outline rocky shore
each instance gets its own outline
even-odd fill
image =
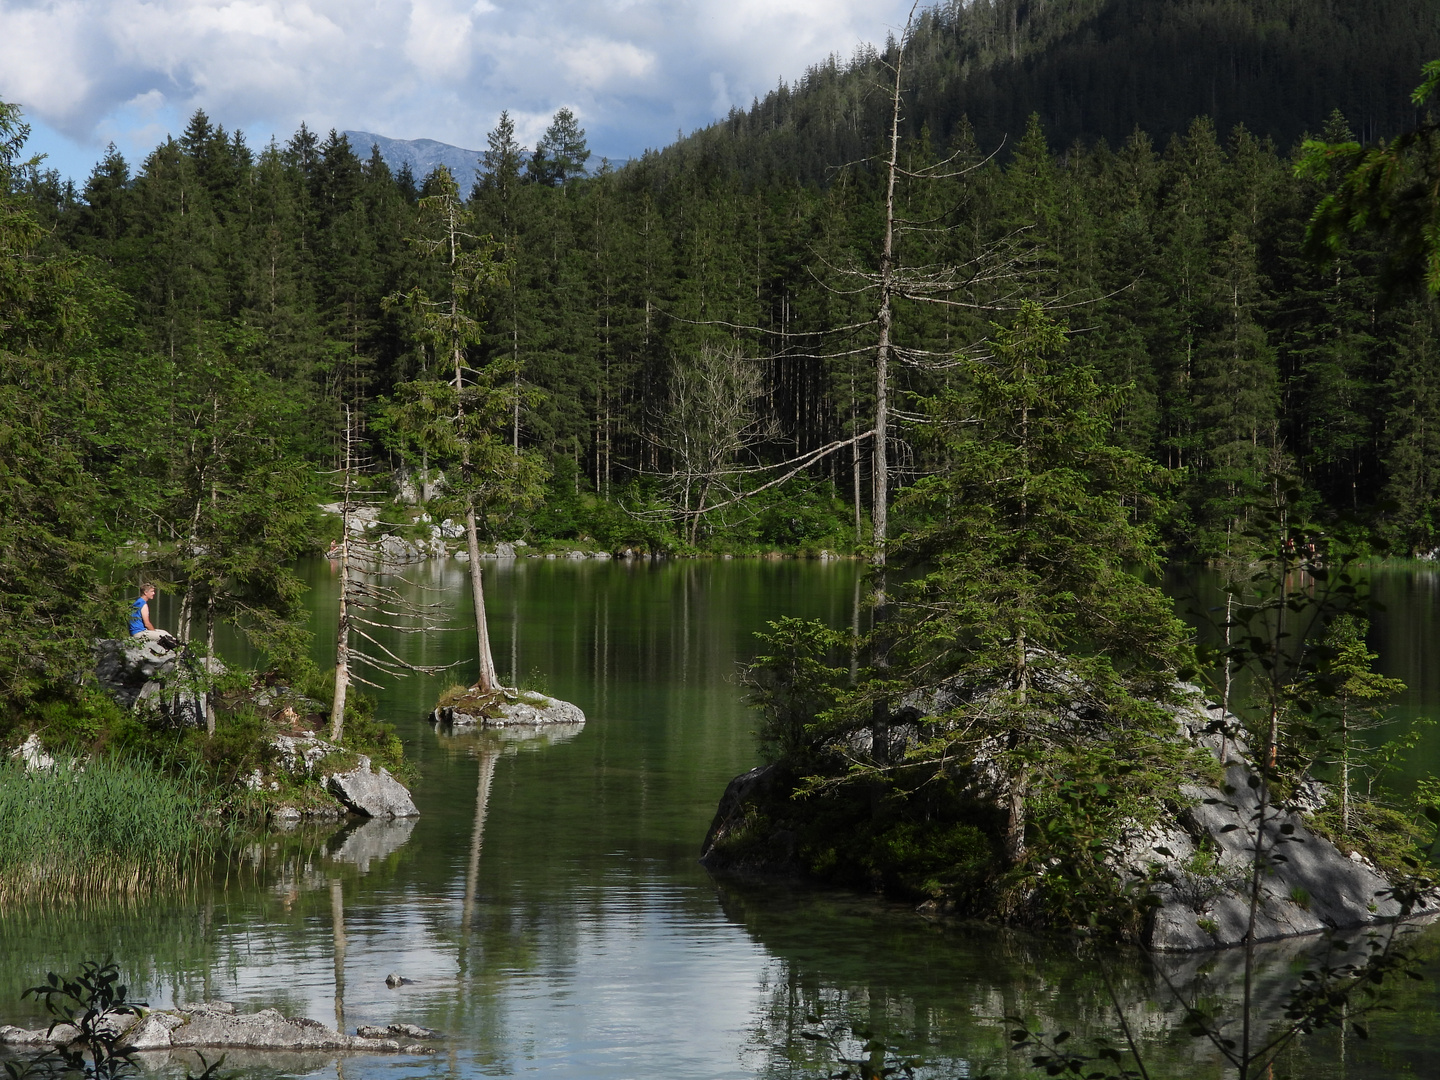
[[[435,1031],[409,1024],[358,1028],[355,1035],[347,1035],[309,1018],[288,1019],[275,1009],[240,1014],[232,1003],[214,1001],[162,1010],[130,1012],[114,1011],[103,1020],[118,1037],[117,1049],[147,1052],[173,1050],[256,1050],[286,1052],[338,1051],[375,1053],[435,1054],[434,1040],[440,1038]],[[49,1028],[28,1029],[0,1024],[0,1046],[67,1049],[81,1037],[78,1026],[59,1023]]]
[[[1221,733],[1238,729],[1238,723],[1195,693],[1190,704],[1175,707],[1176,737],[1213,755],[1223,771],[1224,785],[1182,785],[1182,798],[1153,827],[1128,829],[1120,838],[1108,861],[1120,880],[1148,881],[1158,903],[1146,921],[1141,943],[1158,952],[1192,952],[1241,945],[1249,932],[1250,882],[1256,841],[1274,855],[1260,881],[1254,939],[1270,941],[1326,931],[1362,928],[1394,920],[1401,907],[1391,894],[1394,883],[1358,852],[1345,852],[1311,827],[1308,815],[1323,803],[1325,791],[1316,783],[1284,804],[1268,805],[1260,825],[1261,781],[1246,743]],[[702,846],[701,861],[712,872],[745,876],[803,876],[788,787],[776,766],[760,766],[730,781]],[[922,913],[977,915],[941,898],[921,904]],[[771,821],[769,835],[734,843],[757,819]],[[1440,897],[1430,897],[1416,917],[1432,917],[1440,908]],[[911,711],[912,725],[941,710],[932,708]],[[893,733],[903,740],[906,729],[902,723]]]
[[[381,520],[379,508],[372,506],[351,507],[350,528],[353,535],[365,538],[377,561],[386,566],[400,566],[428,560],[453,558],[468,563],[469,557],[464,540],[463,526],[449,519],[437,522],[422,514],[413,525],[401,527],[398,523]],[[571,561],[654,560],[665,558],[664,554],[629,545],[610,550],[580,545],[587,542],[579,541],[556,541],[550,550],[540,550],[524,540],[504,541],[484,545],[479,556],[485,560],[509,560],[522,559]],[[813,556],[820,561],[834,561],[852,558],[823,548]],[[769,551],[755,557],[771,560],[797,557],[778,551]],[[321,511],[339,516],[342,510],[339,503],[320,504]],[[725,561],[735,558],[731,553],[714,556]],[[407,536],[393,530],[397,528],[412,535]]]
[[[284,687],[267,687],[244,695],[244,703],[273,718],[283,731],[266,737],[262,763],[237,781],[250,790],[280,793],[282,789],[308,788],[321,797],[302,807],[279,806],[272,815],[282,822],[308,817],[339,817],[350,814],[373,818],[401,818],[419,815],[409,791],[382,765],[377,767],[369,756],[349,750],[310,732],[300,715],[321,716],[324,706]],[[218,661],[193,658],[184,645],[169,635],[157,633],[126,639],[100,639],[94,645],[96,680],[101,689],[121,705],[157,724],[177,728],[204,727],[207,720],[207,708],[213,706],[211,680],[223,671]],[[38,735],[32,734],[10,753],[29,769],[55,767],[55,757],[47,752]]]

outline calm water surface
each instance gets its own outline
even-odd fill
[[[249,1073],[340,1078],[538,1075],[569,1078],[807,1077],[826,1074],[825,1054],[797,1034],[811,1014],[867,1024],[935,1060],[937,1076],[1034,1076],[1005,1046],[1004,1015],[1017,1013],[1094,1034],[1113,1029],[1102,973],[1062,940],[925,922],[905,907],[835,892],[716,882],[696,862],[699,846],[727,780],[758,762],[737,669],[755,652],[754,630],[784,614],[849,625],[855,617],[858,567],[844,562],[610,563],[526,560],[486,565],[490,618],[500,673],[580,704],[589,719],[581,732],[525,741],[437,731],[422,718],[445,683],[473,679],[473,667],[387,686],[379,695],[381,716],[395,724],[423,775],[414,792],[420,819],[301,830],[256,840],[221,879],[181,898],[79,910],[27,910],[0,914],[0,1021],[35,1018],[18,992],[50,970],[71,970],[81,958],[114,956],[139,995],[157,1005],[215,997],[344,1026],[414,1022],[447,1036],[436,1057],[230,1057]],[[1421,935],[1430,981],[1406,985],[1367,1043],[1326,1035],[1301,1043],[1275,1075],[1313,1078],[1431,1076],[1438,1066],[1435,934]],[[1429,664],[1440,642],[1434,572],[1401,571],[1376,579],[1389,607],[1375,631],[1388,670],[1412,684],[1407,710],[1440,704],[1440,681]],[[1114,953],[1110,973],[1160,1077],[1220,1076],[1213,1059],[1184,1034],[1158,974],[1132,953]],[[1222,999],[1237,992],[1236,956],[1167,961],[1166,975]],[[444,601],[462,627],[470,615],[463,563],[413,567],[406,575]],[[1266,951],[1263,994],[1273,1007],[1310,945],[1292,943]],[[318,641],[331,639],[337,588],[331,566],[308,563]],[[474,630],[430,637],[412,659],[434,664],[474,655]],[[384,984],[391,972],[411,981],[395,990]]]

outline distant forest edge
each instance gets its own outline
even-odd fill
[[[1301,256],[1305,225],[1325,188],[1295,175],[1293,136],[1306,129],[1334,140],[1413,125],[1408,97],[1424,60],[1440,54],[1440,10],[1419,0],[1227,3],[1051,2],[953,5],[925,13],[905,57],[903,167],[913,177],[952,154],[952,165],[900,184],[903,231],[895,263],[951,275],[945,304],[895,300],[891,458],[899,486],[944,467],[919,420],[926,400],[955,385],[1027,299],[1069,323],[1072,357],[1124,390],[1119,435],[1170,471],[1156,521],[1177,556],[1210,558],[1235,550],[1255,508],[1288,484],[1319,518],[1353,512],[1379,522],[1400,550],[1428,553],[1440,545],[1440,359],[1435,305],[1419,293],[1382,291],[1383,252],[1361,239],[1324,265]],[[499,434],[546,461],[548,496],[535,508],[497,506],[482,524],[493,538],[587,539],[609,547],[809,550],[860,545],[874,501],[867,453],[824,450],[862,434],[875,411],[873,279],[885,215],[884,171],[877,166],[887,52],[817,68],[798,86],[619,170],[589,169],[584,130],[564,109],[534,152],[519,147],[507,116],[491,134],[476,176],[461,176],[461,246],[505,263],[468,302],[485,325],[463,359],[475,371],[504,370],[516,392]],[[447,294],[434,211],[449,175],[392,171],[378,150],[307,130],[257,149],[200,113],[135,166],[111,149],[80,189],[24,165],[14,125],[4,135],[6,337],[0,411],[7,454],[40,455],[3,518],[49,522],[47,537],[15,539],[36,575],[65,575],[87,543],[174,542],[211,507],[233,498],[237,536],[273,538],[258,566],[301,543],[277,532],[300,530],[342,456],[348,415],[357,418],[380,484],[426,463],[396,432],[392,404],[416,378],[444,378],[449,361],[398,297]],[[750,500],[730,501],[776,478],[775,464],[810,456],[812,466]]]
[[[903,130],[914,139],[925,129],[938,146],[946,146],[962,130],[988,151],[1014,141],[1035,113],[1053,147],[1120,145],[1138,128],[1160,145],[1185,132],[1194,118],[1207,115],[1222,133],[1239,124],[1287,149],[1337,109],[1361,141],[1393,136],[1419,120],[1408,98],[1422,63],[1440,54],[1440,8],[1429,0],[952,0],[920,12],[910,48]],[[889,120],[882,60],[893,47],[893,40],[883,49],[862,46],[848,62],[835,55],[811,67],[804,76],[670,147],[665,154],[722,162],[753,181],[775,178],[827,181],[836,165],[872,155]]]

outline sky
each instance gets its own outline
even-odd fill
[[[846,61],[865,43],[879,44],[902,27],[913,0],[160,0],[0,0],[0,100],[19,103],[32,130],[28,152],[48,154],[45,164],[81,183],[112,141],[134,166],[168,134],[178,135],[197,107],[229,130],[242,129],[253,147],[288,139],[303,121],[316,131],[353,129],[402,139],[427,138],[481,150],[502,109],[510,110],[521,142],[532,146],[558,108],[571,107],[587,132],[593,160],[632,158],[741,107],[833,53]]]

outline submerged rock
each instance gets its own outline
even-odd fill
[[[394,1039],[433,1040],[441,1038],[438,1033],[430,1029],[417,1025],[405,1023],[398,1023],[384,1027],[364,1026],[357,1028],[357,1036],[368,1039]]]

